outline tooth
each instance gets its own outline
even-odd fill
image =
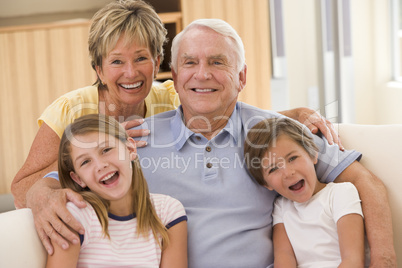
[[[209,92],[213,91],[213,89],[195,89],[196,92]]]
[[[115,173],[113,173],[109,175],[100,181],[102,181],[102,182],[107,180],[111,178]]]
[[[138,83],[130,84],[122,84],[122,87],[127,88],[134,88],[139,86],[143,83],[141,82],[136,82]]]

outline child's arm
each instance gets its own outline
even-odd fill
[[[341,254],[342,261],[339,267],[351,267],[353,268],[364,267],[364,225],[362,216],[358,214],[349,214],[340,218],[337,223],[340,250]]]
[[[187,221],[183,221],[168,229],[169,245],[163,250],[161,260],[160,268],[167,268],[171,267],[180,268],[187,268],[188,264],[187,257]]]
[[[53,255],[48,255],[47,260],[46,268],[67,268],[76,267],[77,265],[80,249],[80,244],[75,244],[77,245],[71,244],[69,245],[68,249],[64,249],[60,247],[57,243],[52,243],[53,245],[54,251]]]
[[[280,268],[297,267],[297,263],[293,248],[288,237],[283,223],[279,223],[273,226],[273,234],[274,256],[274,268]]]

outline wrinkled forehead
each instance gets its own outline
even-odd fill
[[[185,33],[180,44],[179,53],[179,58],[198,58],[202,57],[222,59],[223,58],[236,60],[237,54],[235,48],[235,43],[233,39],[229,37],[223,35],[207,27],[203,26],[204,27],[194,27]]]
[[[119,42],[121,43],[122,47],[127,48],[133,47],[134,46],[145,47],[150,50],[150,43],[147,37],[139,32],[124,32],[120,34],[117,33],[112,36],[106,43],[102,52],[103,56],[107,56],[110,52],[114,50]]]

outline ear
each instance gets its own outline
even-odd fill
[[[240,70],[239,77],[239,93],[241,92],[246,85],[246,77],[247,71],[247,67],[246,63],[241,71]]]
[[[318,160],[318,153],[316,153],[314,159],[313,157],[313,161],[314,165],[317,164]]]
[[[137,157],[137,152],[136,143],[134,139],[130,137],[126,139],[128,140],[127,141],[126,145],[130,153],[130,160],[132,161],[136,159]]]
[[[172,79],[173,79],[175,91],[178,93],[177,87],[178,88],[176,83],[177,79],[177,74],[173,69],[172,67],[171,69]]]
[[[271,191],[275,190],[274,189],[268,185],[264,186],[264,187]]]
[[[70,173],[70,177],[79,185],[83,188],[85,188],[87,186],[84,181],[83,182],[80,178],[75,172],[71,171]]]
[[[96,65],[95,68],[97,74],[99,78],[103,83],[104,80],[103,73],[101,67]]]

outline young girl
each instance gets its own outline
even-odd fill
[[[250,172],[259,184],[280,194],[274,203],[273,221],[274,267],[364,267],[364,229],[361,205],[358,192],[352,183],[332,183],[324,184],[317,179],[314,165],[317,161],[317,148],[310,134],[298,124],[289,119],[283,118],[279,119],[265,119],[252,128],[248,133],[244,151]]]
[[[54,243],[55,250],[54,254],[48,256],[47,267],[187,267],[187,218],[182,204],[177,200],[165,195],[149,194],[147,184],[143,176],[136,153],[134,140],[128,137],[125,130],[117,121],[110,117],[96,114],[91,114],[79,118],[66,128],[61,139],[58,162],[60,179],[62,187],[71,189],[82,194],[87,203],[86,208],[80,209],[71,203],[67,204],[69,210],[81,223],[85,229],[85,234],[80,236],[81,245],[71,245],[66,251]]]

